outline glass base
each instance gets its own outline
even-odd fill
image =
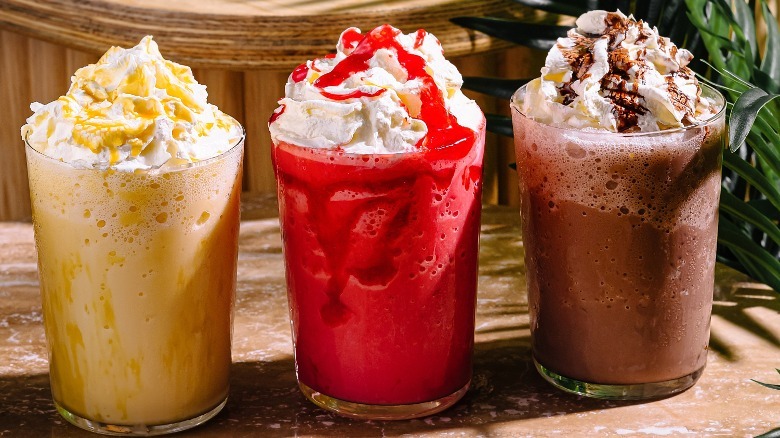
[[[225,405],[227,401],[227,397],[214,408],[203,414],[193,418],[169,424],[153,425],[135,424],[137,425],[117,425],[94,421],[84,418],[69,411],[54,401],[56,408],[62,417],[72,424],[80,428],[93,432],[106,435],[121,436],[150,436],[168,434],[183,431],[197,426],[207,421],[219,413]]]
[[[403,420],[423,417],[435,414],[445,410],[453,405],[464,396],[470,385],[470,380],[463,387],[451,394],[436,400],[422,403],[399,405],[376,405],[355,403],[334,398],[317,391],[300,382],[299,387],[306,397],[315,404],[322,408],[346,417],[369,420]]]
[[[539,374],[547,381],[556,387],[570,393],[593,398],[611,400],[643,400],[663,398],[682,392],[694,385],[703,372],[704,366],[688,375],[667,381],[635,384],[602,384],[585,382],[563,376],[543,366],[534,357],[534,363]]]

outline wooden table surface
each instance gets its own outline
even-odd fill
[[[531,362],[524,271],[517,210],[509,207],[486,207],[483,216],[474,374],[473,386],[466,397],[449,410],[429,418],[396,422],[346,420],[317,408],[305,399],[296,386],[289,328],[280,235],[274,196],[245,198],[241,230],[231,392],[226,408],[206,425],[180,435],[197,437],[290,436],[489,436],[755,436],[780,427],[780,393],[751,382],[751,378],[779,383],[780,351],[780,301],[777,293],[720,264],[717,269],[709,363],[697,386],[679,395],[659,401],[640,403],[607,402],[577,397],[553,389],[537,375]],[[0,223],[0,350],[0,437],[96,437],[68,424],[56,414],[50,398],[45,342],[42,324],[32,226],[27,223]]]

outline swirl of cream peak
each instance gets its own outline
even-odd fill
[[[240,124],[207,102],[206,87],[195,80],[189,67],[164,59],[151,36],[146,36],[133,48],[112,47],[99,60],[76,71],[67,94],[48,104],[33,103],[30,107],[34,113],[22,128],[21,133],[30,146],[45,155],[78,167],[130,171],[180,165],[214,157],[231,148],[243,135]]]
[[[609,12],[599,10],[585,13],[576,20],[577,29],[571,29],[565,38],[560,38],[548,54],[540,77],[529,83],[520,108],[524,114],[540,122],[559,127],[604,129],[614,132],[650,132],[696,124],[714,114],[711,102],[701,97],[701,89],[693,72],[687,66],[694,56],[687,50],[678,48],[667,38],[659,35],[658,30],[619,11]]]
[[[356,28],[348,28],[340,36],[335,54],[308,61],[294,70],[286,85],[286,96],[279,101],[280,106],[268,122],[273,141],[315,148],[339,149],[349,153],[401,153],[444,146],[478,130],[484,118],[477,104],[461,93],[462,77],[454,65],[445,59],[439,40],[422,29],[408,35],[389,25],[382,25],[365,34]]]

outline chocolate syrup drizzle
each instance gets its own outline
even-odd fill
[[[616,118],[618,132],[629,132],[639,130],[639,116],[646,114],[648,110],[644,103],[644,98],[638,94],[637,83],[641,82],[649,66],[642,62],[646,55],[646,49],[641,49],[636,60],[632,60],[627,49],[621,46],[631,28],[636,27],[639,32],[636,42],[646,41],[652,34],[650,30],[644,29],[642,20],[637,21],[630,17],[625,18],[616,13],[608,13],[605,19],[606,31],[603,35],[595,34],[583,34],[571,30],[568,37],[574,41],[573,47],[565,47],[558,43],[557,47],[570,66],[573,73],[570,81],[559,84],[559,92],[563,97],[563,105],[570,105],[577,96],[571,85],[576,81],[589,77],[588,73],[594,62],[594,44],[602,38],[608,38],[609,72],[600,80],[601,95],[609,99],[613,105],[612,111]],[[692,122],[693,114],[688,97],[682,92],[674,81],[675,76],[696,83],[695,74],[685,66],[666,76],[667,91],[675,108],[686,113],[683,122],[688,123]],[[659,38],[658,43],[662,51],[666,48],[668,39]],[[673,59],[676,55],[677,47],[673,45],[668,51]],[[637,70],[633,79],[628,72],[633,68]]]

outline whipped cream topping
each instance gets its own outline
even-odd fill
[[[151,36],[147,36],[131,49],[112,47],[97,62],[75,71],[67,94],[48,104],[33,103],[30,107],[34,113],[22,128],[21,133],[30,146],[47,156],[84,168],[109,168],[128,171],[194,162],[214,157],[231,148],[243,135],[242,129],[236,121],[207,102],[206,87],[195,80],[190,68],[164,59]]]
[[[560,127],[605,129],[613,132],[656,131],[694,124],[707,118],[717,112],[709,101],[700,97],[701,90],[695,75],[687,66],[693,57],[689,51],[677,48],[668,38],[660,36],[657,29],[620,12],[598,11],[587,12],[576,20],[577,29],[571,29],[565,38],[560,38],[548,54],[540,77],[528,83],[520,108],[524,114],[540,122]]]
[[[315,148],[340,149],[350,153],[400,153],[448,145],[472,135],[485,119],[477,104],[461,93],[462,77],[454,65],[444,58],[441,45],[435,37],[422,29],[407,35],[389,25],[383,25],[364,35],[358,28],[348,28],[339,37],[336,54],[308,61],[295,69],[288,79],[285,97],[279,101],[280,106],[268,122],[273,141]]]

